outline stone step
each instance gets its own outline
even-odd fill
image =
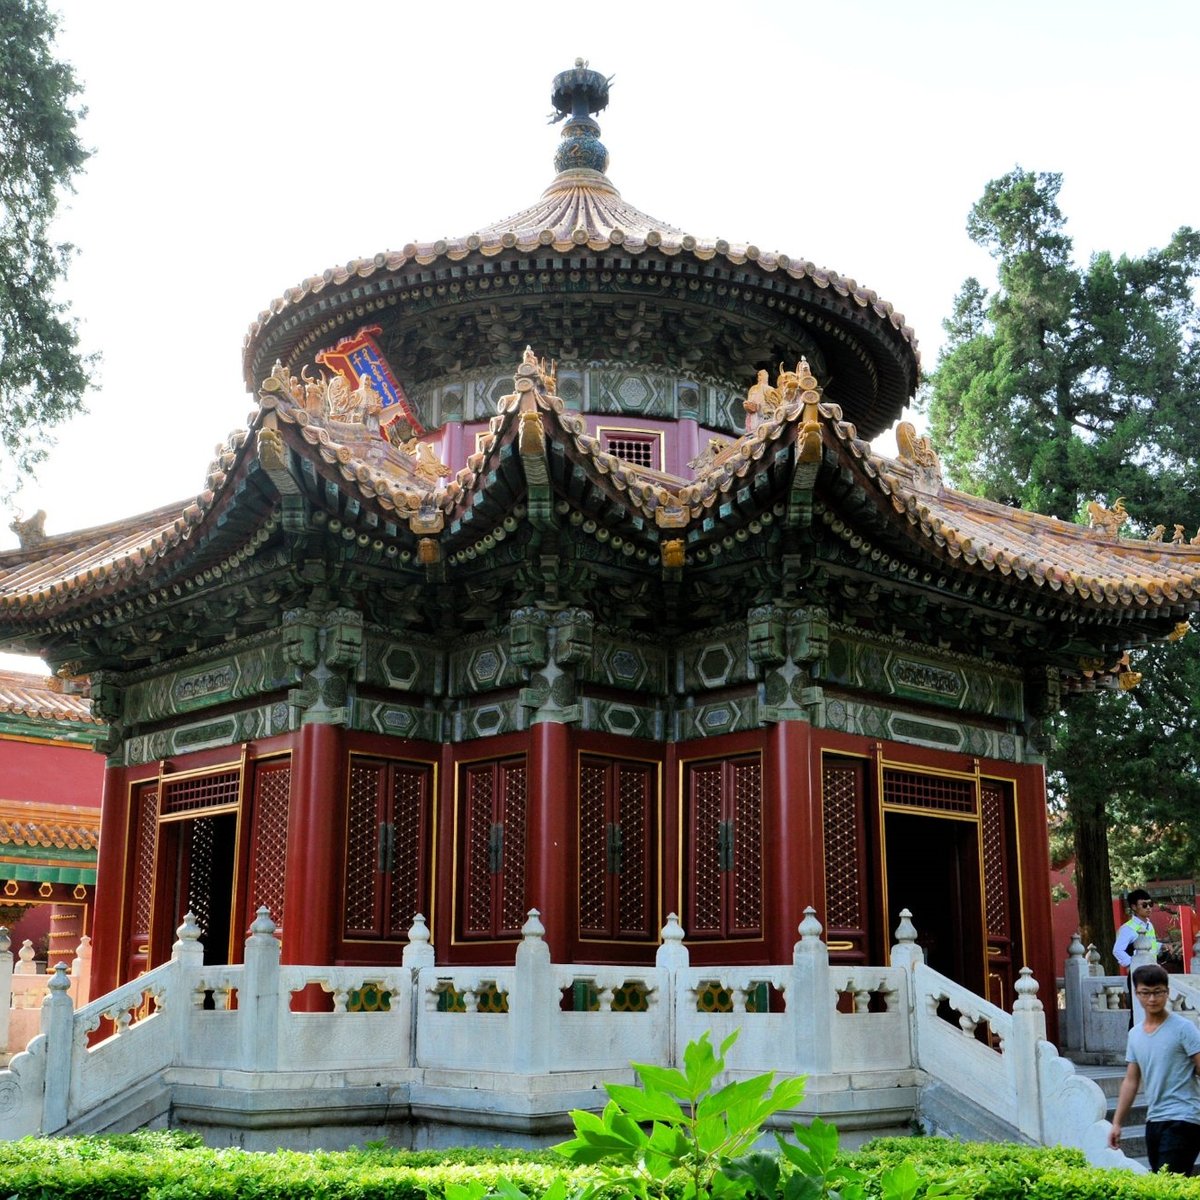
[[[1147,1107],[1143,1093],[1139,1092],[1129,1113],[1122,1131],[1121,1148],[1127,1156],[1147,1166],[1144,1125],[1147,1113]],[[1114,1113],[1121,1084],[1126,1074],[1125,1066],[1075,1064],[1076,1073],[1092,1079],[1101,1089],[1106,1099],[1106,1118],[1111,1119]]]

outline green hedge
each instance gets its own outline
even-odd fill
[[[540,1194],[555,1175],[562,1173],[561,1160],[551,1152],[465,1149],[414,1152],[372,1148],[343,1152],[280,1152],[265,1154],[232,1149],[205,1149],[199,1136],[172,1132],[142,1132],[108,1137],[26,1139],[0,1143],[0,1198],[27,1200],[335,1200],[426,1200],[428,1187],[439,1193],[446,1183],[482,1178],[490,1183],[505,1175],[534,1195]]]
[[[440,1194],[446,1183],[509,1178],[530,1195],[538,1196],[560,1173],[581,1182],[588,1173],[571,1169],[552,1153],[470,1149],[413,1152],[376,1148],[344,1152],[305,1153],[282,1151],[274,1154],[205,1149],[197,1136],[172,1132],[146,1132],[109,1137],[28,1139],[0,1144],[0,1200],[222,1200],[425,1200],[428,1193]],[[1090,1169],[1078,1151],[956,1142],[933,1138],[880,1139],[843,1159],[873,1180],[901,1161],[913,1162],[924,1186],[954,1180],[967,1195],[984,1200],[1200,1200],[1200,1181]]]

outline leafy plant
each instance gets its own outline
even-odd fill
[[[717,1079],[725,1069],[725,1057],[738,1035],[735,1030],[715,1052],[706,1033],[685,1048],[683,1070],[632,1063],[641,1086],[606,1085],[610,1099],[601,1115],[576,1110],[572,1115],[577,1136],[556,1148],[573,1163],[602,1165],[602,1177],[582,1190],[584,1197],[610,1192],[646,1198],[667,1195],[669,1181],[679,1173],[684,1177],[683,1198],[753,1195],[761,1183],[770,1185],[766,1195],[774,1195],[768,1156],[758,1155],[738,1162],[757,1142],[769,1117],[800,1104],[804,1094],[804,1078],[784,1079],[776,1087],[773,1072],[715,1087]]]

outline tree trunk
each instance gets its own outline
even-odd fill
[[[1076,891],[1082,939],[1085,945],[1094,944],[1101,952],[1107,973],[1116,973],[1116,966],[1111,951],[1115,937],[1108,852],[1108,825],[1103,797],[1088,797],[1084,788],[1077,791],[1072,787],[1071,772],[1065,772],[1068,790],[1068,808],[1073,823]],[[1065,947],[1055,947],[1055,954],[1065,958]]]

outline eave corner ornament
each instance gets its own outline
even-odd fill
[[[548,363],[544,358],[538,359],[531,347],[527,345],[514,377],[515,389],[517,393],[529,392],[537,388],[548,396],[556,396],[556,363],[552,361]]]
[[[1107,508],[1098,501],[1089,501],[1086,507],[1088,518],[1089,527],[1102,529],[1111,537],[1118,537],[1121,528],[1129,517],[1124,504],[1124,497],[1119,497],[1111,508]]]
[[[19,512],[9,525],[10,530],[17,535],[21,550],[34,548],[42,544],[46,539],[44,528],[46,514],[44,510],[39,510],[31,517],[23,520]]]
[[[942,485],[941,463],[928,435],[918,435],[913,422],[903,421],[896,426],[896,439],[899,462],[909,467],[914,480],[922,490],[937,491]]]

